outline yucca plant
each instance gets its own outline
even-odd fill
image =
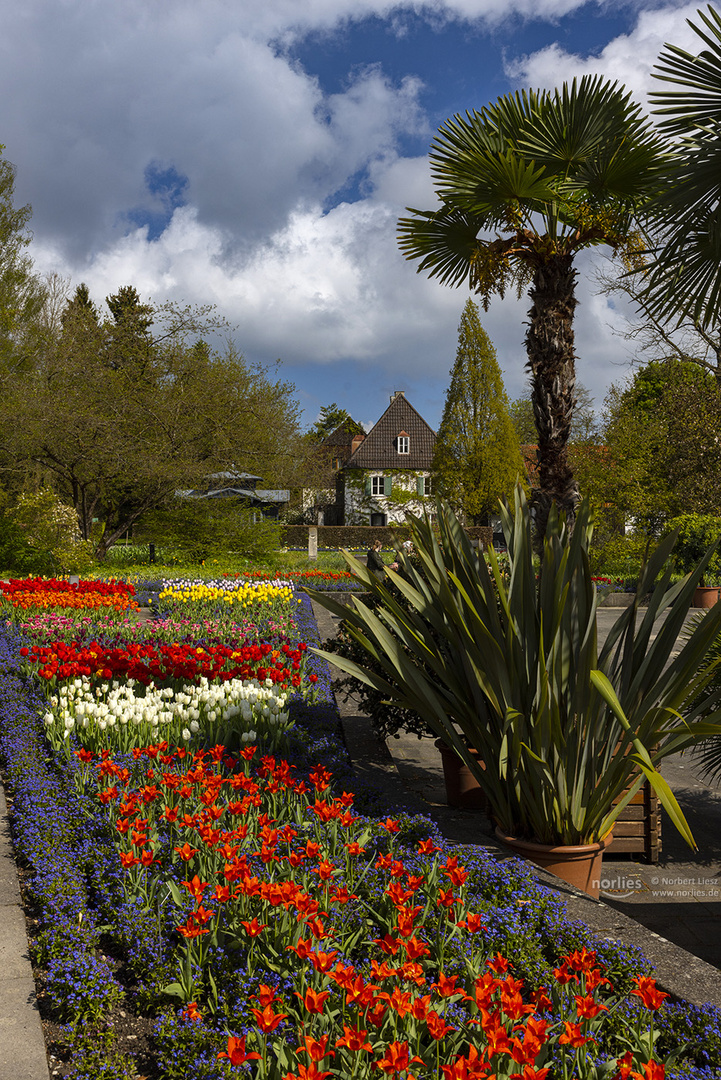
[[[693,847],[695,843],[679,805],[656,766],[665,757],[721,730],[721,690],[705,691],[718,661],[705,660],[721,629],[721,603],[697,624],[676,656],[671,656],[696,586],[716,548],[710,549],[693,573],[671,586],[669,569],[652,590],[673,549],[673,535],[661,542],[642,570],[633,604],[617,619],[600,653],[597,646],[596,595],[588,557],[592,528],[588,502],[581,503],[572,533],[554,509],[550,516],[538,573],[533,559],[531,515],[521,488],[515,494],[515,514],[506,507],[501,510],[511,572],[504,578],[492,550],[488,562],[475,551],[451,509],[438,499],[435,526],[428,518],[412,520],[413,541],[421,563],[418,568],[401,559],[401,572],[387,571],[407,602],[403,605],[358,562],[346,554],[347,563],[381,603],[374,612],[357,596],[348,608],[319,593],[313,598],[343,618],[348,632],[380,666],[383,676],[339,655],[320,652],[335,665],[420,715],[437,735],[451,745],[476,775],[502,832],[546,844],[589,844],[606,837],[624,806],[647,777],[676,827]],[[475,747],[486,767],[480,770],[467,748]],[[654,638],[652,632],[656,618],[666,611],[666,619]],[[641,599],[651,592],[647,609],[639,611]]]

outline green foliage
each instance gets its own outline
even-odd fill
[[[703,329],[718,324],[721,307],[721,237],[718,224],[719,207],[718,178],[721,161],[721,141],[718,123],[721,112],[721,15],[709,4],[707,11],[698,10],[700,25],[686,20],[699,39],[700,51],[697,56],[671,44],[661,53],[654,76],[670,86],[651,95],[657,111],[661,115],[660,130],[678,140],[668,180],[659,198],[659,209],[664,215],[663,237],[647,275],[642,296],[645,307],[662,321],[669,321],[687,314]]]
[[[721,517],[709,514],[684,514],[669,521],[666,532],[676,532],[678,537],[674,551],[674,561],[676,569],[683,574],[691,572],[702,558],[708,548],[717,542],[721,536]],[[708,564],[703,584],[721,584],[721,553],[717,552]]]
[[[670,387],[677,388],[689,387],[701,391],[714,391],[714,380],[712,375],[693,361],[683,361],[672,357],[662,360],[650,361],[637,371],[627,393],[629,404],[641,415],[648,418],[664,403]]]
[[[0,563],[7,569],[19,573],[48,573],[57,572],[81,574],[87,572],[93,564],[92,544],[81,539],[76,514],[73,508],[64,504],[50,488],[44,488],[39,491],[21,494],[16,504],[5,508],[3,514],[5,528],[0,546]]]
[[[117,1038],[113,1032],[90,1026],[90,1030],[85,1029],[81,1034],[75,1047],[71,1069],[66,1074],[69,1080],[133,1080],[137,1075],[137,1071],[133,1064],[117,1045]]]
[[[604,536],[602,541],[598,543],[595,532],[593,543],[589,553],[592,572],[595,575],[603,574],[610,577],[623,579],[625,581],[636,581],[640,574],[642,565],[649,552],[649,537],[640,532],[633,532],[623,535],[617,534]]]
[[[357,701],[362,712],[370,718],[375,734],[382,740],[392,737],[398,738],[400,730],[416,735],[420,738],[433,735],[433,731],[421,716],[387,697],[384,692],[349,674],[334,683],[336,694],[340,693]],[[325,648],[330,652],[372,669],[379,676],[383,676],[383,666],[372,659],[341,619],[336,637],[326,641]],[[402,593],[392,581],[387,581],[386,586],[389,592],[401,606],[405,603]],[[380,597],[372,595],[364,599],[369,610],[377,611],[381,604]],[[411,562],[419,571],[421,567],[418,557],[415,553],[409,557],[401,554],[396,556],[404,564]]]
[[[313,442],[321,442],[334,432],[343,423],[350,436],[364,431],[362,425],[353,419],[345,408],[339,406],[334,401],[331,405],[322,406],[318,420],[308,430],[307,435]]]
[[[32,237],[27,228],[31,215],[30,205],[15,209],[13,204],[16,169],[7,159],[0,159],[0,373],[13,355],[17,361],[17,347],[31,329],[42,308],[45,298],[45,288],[33,271],[32,262],[26,251]],[[0,152],[5,148],[0,144]]]
[[[51,575],[55,568],[51,554],[47,551],[41,551],[28,544],[26,535],[12,514],[13,502],[5,491],[0,491],[0,571],[20,576],[31,575]]]
[[[437,509],[437,537],[429,521],[413,520],[413,539],[423,572],[403,563],[404,576],[388,571],[406,604],[396,602],[385,585],[348,556],[349,564],[380,603],[376,613],[355,596],[350,610],[317,593],[314,599],[343,617],[348,631],[384,673],[340,657],[328,657],[339,667],[418,715],[461,756],[480,782],[499,826],[508,833],[549,843],[590,843],[604,837],[646,776],[677,829],[693,844],[689,828],[670,789],[656,769],[663,758],[721,730],[721,693],[704,693],[716,665],[702,665],[721,628],[721,604],[696,625],[670,666],[666,668],[698,583],[715,550],[709,551],[690,577],[673,586],[668,571],[657,584],[637,629],[638,607],[666,563],[675,539],[670,535],[653,551],[640,576],[634,603],[619,616],[599,653],[596,634],[596,595],[588,555],[591,532],[589,503],[581,503],[572,534],[553,509],[550,514],[538,575],[533,559],[531,514],[521,490],[517,490],[515,514],[502,510],[511,573],[505,582],[490,551],[491,572],[474,551],[453,513],[440,500]],[[668,611],[662,629],[653,637],[654,622],[663,610]],[[466,746],[475,747],[486,767],[480,769]]]
[[[509,412],[508,403],[495,350],[480,322],[477,307],[470,298],[466,302],[459,327],[458,349],[435,446],[433,469],[441,493],[467,518],[477,524],[484,523],[490,514],[496,512],[499,499],[509,494],[524,471],[519,444]]]
[[[200,562],[212,559],[220,559],[231,553],[254,558],[266,556],[280,546],[280,527],[277,522],[263,518],[255,520],[259,515],[238,498],[220,499],[177,498],[145,516],[138,530],[138,539],[156,543],[161,549],[170,548],[186,558]]]
[[[518,441],[520,445],[534,445],[537,441],[537,435],[533,407],[530,396],[515,399],[509,403],[509,414],[512,420]]]
[[[298,407],[292,396],[293,387],[262,368],[248,366],[230,345],[221,355],[193,336],[216,325],[206,312],[149,308],[129,285],[107,299],[113,317],[101,323],[85,286],[80,286],[64,311],[59,327],[49,327],[42,348],[28,357],[26,367],[7,376],[0,400],[0,440],[7,456],[19,472],[40,466],[65,501],[73,501],[84,540],[94,539],[97,558],[103,559],[109,548],[147,511],[162,505],[175,491],[198,487],[208,474],[233,468],[263,476],[266,481],[281,484],[290,480],[298,434]],[[93,520],[101,520],[103,532],[93,535]],[[160,323],[157,337],[152,336],[153,317]]]
[[[640,531],[656,535],[670,519],[683,513],[715,513],[720,509],[721,473],[721,395],[715,381],[696,365],[675,361],[651,362],[640,369],[626,388],[612,387],[607,398],[604,431],[605,454],[600,456],[591,477],[597,493],[596,505],[609,507],[624,520],[634,519]]]

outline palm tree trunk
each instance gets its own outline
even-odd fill
[[[533,304],[529,312],[530,321],[525,340],[528,358],[527,367],[531,378],[532,400],[538,439],[538,486],[533,486],[531,503],[539,546],[544,535],[550,507],[554,501],[572,522],[580,496],[568,459],[568,444],[575,401],[575,363],[573,319],[576,304],[575,291],[576,272],[573,266],[573,255],[548,256],[535,271],[529,293]]]

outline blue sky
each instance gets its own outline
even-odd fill
[[[696,4],[560,0],[454,0],[394,4],[380,0],[167,0],[101,4],[87,0],[0,0],[4,26],[0,43],[1,143],[17,170],[17,203],[33,203],[33,256],[39,271],[61,274],[70,290],[84,280],[96,301],[130,283],[147,299],[216,305],[249,361],[282,364],[281,374],[295,384],[307,425],[333,400],[365,424],[377,420],[395,389],[402,389],[434,428],[439,422],[466,294],[425,280],[398,254],[394,224],[406,205],[429,207],[434,203],[426,156],[435,129],[447,118],[523,86],[552,86],[590,71],[623,81],[645,105],[652,65],[667,40],[693,50],[696,41],[684,22],[696,12]],[[627,376],[632,352],[622,337],[628,312],[599,295],[593,276],[598,257],[579,259],[578,376],[600,406],[609,384]],[[495,343],[510,397],[524,393],[524,322],[528,301],[512,297],[494,302],[482,321]]]

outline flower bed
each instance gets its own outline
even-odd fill
[[[283,571],[282,578],[293,584],[296,588],[303,587],[309,587],[319,591],[361,591],[363,586],[353,574],[347,571],[301,570],[297,571]],[[274,575],[269,572],[261,571],[246,571],[241,574],[229,575],[223,575],[233,580],[243,579],[249,581],[271,581],[275,579]]]
[[[74,583],[64,579],[26,578],[0,582],[0,601],[13,607],[27,610],[41,608],[76,609],[110,609],[121,611],[137,608],[132,584],[116,581],[81,581]]]
[[[316,657],[307,661],[321,704],[296,699],[288,705],[294,722],[284,759],[253,748],[202,747],[195,739],[178,749],[162,741],[121,754],[110,749],[49,756],[41,718],[47,707],[40,682],[20,677],[22,640],[11,631],[0,641],[1,711],[0,749],[15,800],[13,827],[40,925],[35,952],[53,1018],[71,1060],[65,1075],[83,1077],[152,1075],[166,1077],[286,1076],[309,1080],[332,1076],[446,1077],[549,1078],[612,1076],[653,1080],[665,1074],[648,1060],[668,1057],[674,1046],[674,1028],[684,1027],[689,1042],[717,1016],[661,1004],[642,957],[613,943],[594,941],[586,927],[567,923],[555,894],[538,885],[520,861],[498,864],[480,848],[450,849],[429,821],[358,806],[348,793],[348,766],[339,737],[337,715],[325,702],[329,682]],[[718,1035],[684,1065],[665,1070],[668,1076],[721,1076]],[[149,1020],[136,1062],[121,1034],[120,1012]],[[298,634],[313,645],[310,604],[306,597],[298,607]]]
[[[215,679],[226,682],[233,679],[253,679],[283,686],[300,685],[305,656],[305,642],[294,648],[285,641],[276,649],[270,642],[235,647],[216,644],[201,645],[197,642],[156,646],[152,642],[126,643],[117,647],[108,647],[92,641],[85,646],[75,642],[53,641],[45,645],[23,647],[21,654],[27,669],[49,684],[81,676],[105,680],[122,678],[136,681],[146,686],[152,682],[166,684],[181,680]]]

